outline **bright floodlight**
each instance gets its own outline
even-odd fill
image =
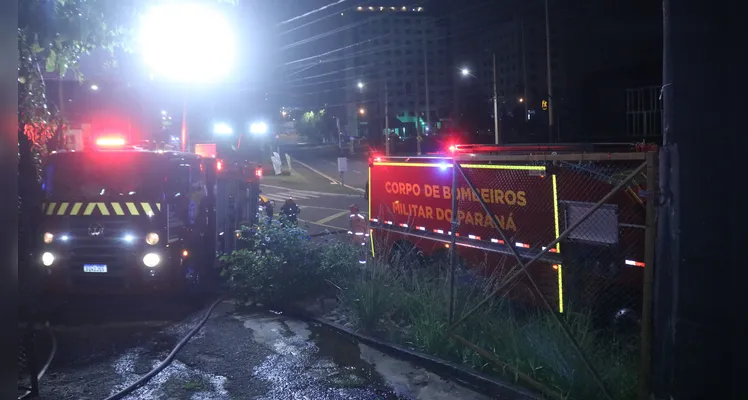
[[[461,71],[462,75],[465,76],[469,75],[470,73],[469,69],[465,68],[462,68]]]
[[[233,130],[231,126],[225,123],[218,123],[214,124],[213,132],[216,134],[223,135],[229,135],[233,134]]]
[[[99,89],[98,85],[94,84],[92,84],[90,88],[92,89],[90,90],[97,91]]]
[[[363,82],[358,82],[357,85],[359,89],[362,89],[364,86]]]
[[[179,82],[201,83],[215,81],[226,77],[234,67],[235,55],[235,36],[228,19],[218,11],[203,3],[184,4],[179,1],[153,7],[142,19],[139,34],[139,45],[151,73],[159,79],[166,79]]]
[[[262,122],[255,122],[250,125],[250,133],[259,135],[266,134],[268,130],[268,127],[266,123]]]

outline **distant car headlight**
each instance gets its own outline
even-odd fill
[[[159,235],[153,231],[146,236],[146,243],[150,245],[156,245],[159,241]]]
[[[155,253],[147,253],[143,258],[143,262],[146,266],[151,268],[155,267],[159,264],[161,260],[159,255]]]
[[[41,258],[43,265],[47,267],[51,266],[54,262],[55,258],[53,254],[49,252],[44,252],[46,253],[43,253]]]
[[[54,237],[53,233],[47,232],[45,234],[44,232],[43,239],[45,244],[49,244],[53,241]]]

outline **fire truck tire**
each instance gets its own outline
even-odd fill
[[[641,293],[633,293],[630,289],[613,285],[599,292],[594,303],[593,314],[598,323],[607,327],[613,326],[617,330],[622,330],[627,331],[631,329],[636,329],[640,323],[641,309]]]
[[[406,240],[399,240],[394,243],[390,253],[389,261],[391,266],[399,265],[408,268],[425,266],[425,258],[423,253],[416,247]]]

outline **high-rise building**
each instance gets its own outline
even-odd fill
[[[424,5],[377,5],[357,6],[346,20],[347,31],[343,66],[346,88],[347,132],[353,136],[381,137],[384,127],[386,97],[391,133],[403,137],[417,136],[417,128],[424,134],[437,130],[451,114],[452,90],[452,76],[448,49],[448,33],[445,21],[435,17]]]
[[[632,118],[626,102],[629,89],[660,85],[661,70],[661,17],[656,2],[610,4],[590,1],[498,0],[494,1],[464,0],[458,9],[450,9],[451,47],[455,66],[468,68],[471,74],[455,81],[455,114],[463,116],[463,122],[476,118],[475,108],[479,109],[481,115],[492,115],[493,55],[496,54],[496,83],[500,107],[502,137],[509,141],[522,142],[617,140],[624,136],[649,135],[653,127],[636,134],[626,131],[627,118]],[[549,119],[552,115],[553,129],[549,129]],[[549,91],[548,78],[549,64],[551,85]],[[657,105],[653,105],[651,113],[656,113]],[[475,103],[475,97],[482,99],[482,103]]]

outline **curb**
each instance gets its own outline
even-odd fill
[[[390,343],[356,332],[351,329],[318,317],[312,317],[303,312],[291,311],[296,316],[317,323],[338,333],[375,348],[389,355],[415,364],[438,374],[446,376],[485,395],[501,399],[524,400],[541,400],[542,397],[520,386],[506,383],[484,374],[469,370],[457,364],[394,344]]]

